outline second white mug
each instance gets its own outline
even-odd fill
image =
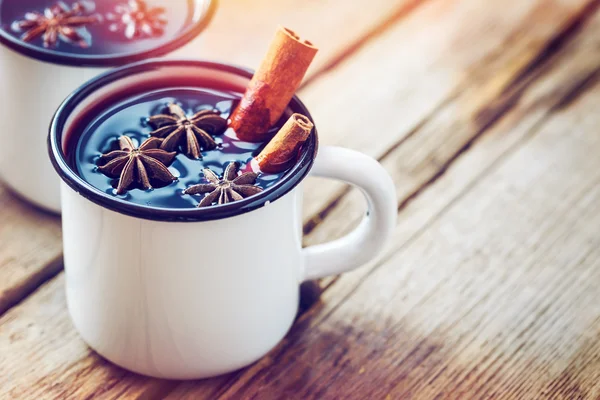
[[[158,41],[149,48],[145,43],[145,38],[139,39],[143,46],[124,53],[95,55],[92,48],[74,52],[61,51],[61,46],[46,48],[41,45],[42,38],[35,39],[41,43],[20,40],[20,34],[10,28],[15,24],[3,19],[25,18],[26,13],[44,13],[44,8],[30,9],[33,3],[19,0],[2,0],[1,24],[0,33],[0,118],[2,124],[0,131],[0,178],[15,192],[35,205],[56,213],[60,212],[59,180],[53,172],[48,160],[45,140],[52,115],[60,103],[75,89],[93,77],[111,68],[150,58],[167,55],[177,57],[195,56],[199,53],[197,39],[201,31],[207,26],[215,11],[217,0],[189,0],[192,23],[168,40]],[[102,26],[92,26],[97,30],[108,30],[110,23],[106,15],[102,15]],[[51,8],[57,0],[40,1]],[[73,1],[64,3],[73,7],[79,2]],[[119,2],[108,2],[102,6],[113,5]],[[164,1],[165,5],[174,6],[170,1]],[[85,4],[94,4],[88,0]]]

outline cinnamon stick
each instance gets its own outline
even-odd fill
[[[232,114],[230,125],[240,139],[253,142],[268,140],[268,131],[281,117],[301,82],[318,49],[310,42],[302,39],[292,31],[283,27],[279,27],[267,53],[260,66],[254,75],[240,103]]]
[[[301,114],[295,113],[288,120],[284,125],[255,159],[261,171],[269,173],[276,173],[284,171],[295,161],[301,145],[305,142],[312,130],[314,125],[307,117]]]

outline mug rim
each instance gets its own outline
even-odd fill
[[[255,71],[250,69],[225,63],[203,60],[187,60],[183,59],[171,60],[157,59],[159,60],[146,60],[108,71],[88,81],[68,96],[58,108],[51,121],[47,143],[50,160],[59,177],[72,189],[83,197],[104,208],[129,216],[148,220],[178,222],[192,222],[214,220],[228,218],[255,210],[275,201],[293,190],[308,174],[312,167],[318,151],[318,134],[315,126],[306,142],[306,147],[297,163],[274,185],[255,195],[235,202],[203,208],[178,208],[150,207],[117,198],[95,187],[83,179],[69,166],[62,149],[62,135],[66,121],[81,101],[105,85],[144,71],[149,71],[167,67],[193,67],[218,70],[251,79]],[[292,111],[302,113],[314,123],[312,116],[302,101],[295,94],[289,104]]]
[[[198,19],[169,40],[161,45],[145,50],[112,54],[87,55],[83,54],[79,55],[59,52],[55,50],[41,47],[26,42],[8,33],[6,29],[0,29],[0,44],[22,55],[44,62],[60,65],[75,67],[84,67],[101,68],[121,66],[147,59],[159,57],[170,53],[186,45],[198,36],[208,25],[216,12],[218,0],[200,0],[208,4]],[[192,0],[196,5],[199,0]]]

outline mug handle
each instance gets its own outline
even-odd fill
[[[361,189],[368,203],[368,210],[359,225],[351,232],[342,238],[326,243],[308,247],[303,250],[305,258],[303,280],[309,280],[342,273],[352,270],[364,264],[377,256],[391,236],[397,221],[397,205],[395,185],[387,172],[380,163],[365,154],[349,149],[338,147],[325,146],[320,148],[311,171],[310,176],[314,176],[337,179],[353,185]]]

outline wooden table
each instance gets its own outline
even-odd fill
[[[594,399],[600,397],[600,18],[598,0],[339,0],[317,1],[283,0],[223,0],[218,14],[205,36],[203,57],[256,66],[278,22],[291,27],[319,45],[321,51],[300,94],[314,114],[323,143],[359,149],[379,159],[396,180],[399,218],[393,243],[379,261],[343,276],[304,286],[300,317],[283,342],[259,363],[238,372],[204,381],[180,382],[150,379],[116,368],[88,349],[73,329],[65,307],[59,218],[36,211],[0,186],[0,398],[35,399],[59,398],[236,399],[245,398],[268,399],[483,399]],[[364,210],[360,195],[340,185],[315,181],[307,185],[305,218],[306,244],[329,240],[350,230]]]

